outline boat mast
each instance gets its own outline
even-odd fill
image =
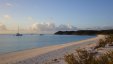
[[[19,32],[19,24],[18,26],[18,34]]]

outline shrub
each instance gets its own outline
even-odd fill
[[[109,45],[113,45],[113,34],[109,34],[111,35],[107,35],[105,38],[105,40]]]
[[[100,48],[101,47],[105,47],[107,43],[105,40],[101,39],[100,39],[97,46],[96,45],[94,49]]]
[[[65,54],[64,59],[68,64],[80,64],[76,58],[75,58],[74,54],[68,54],[70,55],[66,55]]]
[[[97,46],[93,49],[96,49],[101,47],[105,47],[108,43],[109,46],[113,46],[113,34],[109,34],[111,35],[108,35],[104,38],[106,39],[100,39]]]
[[[78,51],[77,49],[77,57],[73,54],[65,55],[65,60],[67,63],[68,64],[113,64],[113,51],[108,51],[108,52],[98,56],[95,55],[97,54],[93,54],[89,52],[88,51],[83,49],[79,49]]]
[[[113,64],[113,51],[108,51],[108,52],[100,56],[99,55],[98,62],[98,63],[103,64]]]
[[[90,63],[95,64],[91,62],[95,62],[95,58],[92,58],[96,55],[95,54],[88,51],[84,49],[78,49],[77,51],[76,49],[77,55],[76,57],[74,54],[65,55],[65,61],[69,64],[92,64]]]
[[[77,49],[79,50],[75,50],[77,51],[78,59],[80,63],[81,64],[89,64],[93,61],[95,61],[95,59],[93,57],[96,55],[94,53],[89,51],[85,49]]]
[[[85,49],[79,49],[77,50],[76,51],[77,55],[71,54],[67,55],[66,54],[64,58],[67,63],[70,64],[113,64],[113,51],[109,51],[101,55],[97,56],[96,53],[91,52]],[[110,47],[112,45],[113,47],[113,34],[109,34],[111,35],[108,35],[104,38],[106,39],[100,39],[97,46],[93,49],[96,49],[102,47],[104,47],[108,44]]]

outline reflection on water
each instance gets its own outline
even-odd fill
[[[11,52],[16,51],[23,50],[27,49],[36,48],[47,46],[59,44],[62,44],[71,42],[85,39],[93,37],[96,37],[94,36],[80,36],[66,35],[42,35],[44,36],[36,35],[27,35],[16,37],[18,36],[12,35],[0,35],[0,54]]]

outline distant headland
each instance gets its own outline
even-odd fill
[[[110,30],[83,30],[71,31],[59,31],[53,34],[58,35],[94,35],[103,34],[104,35],[109,34],[113,34],[113,29],[108,29]]]

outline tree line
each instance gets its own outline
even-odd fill
[[[109,29],[111,30],[84,30],[72,31],[59,31],[53,34],[60,35],[94,35],[103,34],[104,35],[109,34],[113,34],[113,29]]]

